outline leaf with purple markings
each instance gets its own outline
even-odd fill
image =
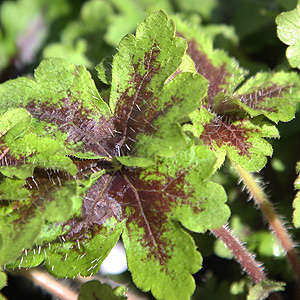
[[[132,204],[127,206],[128,218],[122,237],[126,251],[129,269],[137,286],[146,291],[150,290],[157,299],[189,299],[194,290],[194,282],[191,273],[195,273],[201,266],[201,258],[192,239],[182,227],[197,232],[204,232],[208,229],[218,228],[225,222],[230,213],[228,208],[224,203],[227,198],[222,187],[206,180],[214,170],[215,159],[212,152],[201,146],[195,146],[190,149],[182,152],[171,159],[160,160],[157,165],[143,170],[129,170],[124,173],[124,180],[129,182],[126,197]]]
[[[202,260],[193,240],[184,228],[200,233],[223,226],[231,213],[226,205],[226,194],[221,186],[207,180],[216,171],[216,158],[211,150],[200,145],[194,145],[182,129],[181,123],[186,121],[191,113],[197,110],[207,93],[207,80],[195,72],[189,58],[185,55],[186,43],[182,38],[176,37],[174,23],[161,11],[152,14],[138,26],[136,36],[129,35],[120,40],[119,49],[113,60],[111,93],[108,104],[101,98],[90,75],[83,66],[75,66],[60,59],[46,59],[36,70],[34,79],[19,78],[0,85],[1,113],[8,120],[6,113],[25,115],[21,127],[13,122],[8,125],[0,139],[2,152],[0,185],[2,225],[2,263],[10,267],[32,267],[43,263],[48,271],[58,277],[88,276],[97,272],[101,264],[121,235],[127,253],[129,268],[137,285],[144,290],[150,290],[157,298],[172,299],[179,295],[180,299],[189,299],[195,288],[192,274],[199,270]],[[20,242],[9,257],[9,248],[13,248],[17,238]],[[101,64],[96,68],[101,75]],[[21,238],[25,230],[28,234]]]
[[[229,122],[224,118],[217,116],[203,108],[202,108],[191,114],[193,125],[186,125],[185,129],[192,132],[196,136],[200,137],[201,141],[215,151],[218,162],[217,165],[220,167],[223,163],[226,156],[235,163],[240,164],[246,169],[250,171],[254,171],[262,169],[267,161],[266,156],[271,156],[273,152],[271,145],[263,138],[269,138],[280,137],[276,126],[264,121],[260,118],[251,121],[246,119],[242,120],[237,120]]]
[[[154,163],[157,156],[169,157],[184,148],[186,143],[180,127],[178,121],[199,107],[201,99],[206,95],[207,87],[207,81],[202,77],[188,73],[183,73],[169,81],[169,77],[180,67],[186,48],[186,42],[182,39],[174,36],[175,27],[173,21],[162,12],[150,15],[137,29],[136,36],[130,35],[124,37],[120,42],[119,52],[114,56],[112,74],[112,84],[109,102],[110,108],[115,114],[115,128],[113,133],[121,144],[115,143],[121,157],[117,159],[122,163],[128,166],[146,166]],[[156,24],[155,31],[151,25],[155,19]]]
[[[217,153],[220,165],[222,164],[226,155],[234,162],[241,165],[249,171],[259,171],[267,162],[266,156],[272,155],[272,148],[263,138],[275,138],[279,137],[277,129],[270,121],[277,123],[281,121],[286,122],[294,118],[296,105],[300,100],[300,80],[298,74],[292,72],[260,73],[246,80],[247,71],[238,66],[237,62],[221,50],[214,50],[211,38],[198,28],[193,28],[176,17],[177,35],[185,38],[188,43],[187,52],[194,62],[197,72],[202,75],[209,81],[208,94],[207,98],[202,101],[202,109],[198,112],[192,112],[191,117],[194,126],[187,125],[186,130],[192,131],[196,136]]]

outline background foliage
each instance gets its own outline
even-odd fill
[[[95,67],[103,57],[102,65],[108,66],[111,62],[109,57],[115,54],[118,43],[125,34],[135,31],[138,24],[151,12],[158,9],[164,9],[170,16],[179,15],[192,24],[197,24],[208,32],[214,39],[214,47],[225,49],[230,56],[234,56],[239,62],[241,66],[249,70],[249,77],[258,71],[281,70],[288,70],[289,66],[285,56],[286,46],[277,38],[275,18],[282,11],[294,9],[298,1],[268,0],[259,1],[243,0],[220,1],[174,0],[125,0],[113,0],[105,1],[97,0],[83,1],[20,0],[16,1],[0,1],[0,83],[26,74],[30,76],[43,58],[50,57],[61,57],[72,63],[85,65],[96,79]],[[267,229],[258,211],[246,201],[248,196],[242,193],[235,174],[225,165],[214,177],[214,181],[223,185],[229,197],[229,203],[232,213],[230,224],[242,241],[247,243],[249,249],[257,254],[257,259],[265,262],[271,278],[278,281],[287,282],[285,296],[289,299],[293,299],[295,291],[294,282],[282,253],[274,239]],[[202,235],[192,234],[204,259],[203,268],[195,275],[197,287],[193,299],[244,299],[247,282],[240,274],[240,268],[221,243],[208,234]],[[270,141],[274,148],[274,154],[261,174],[267,184],[266,189],[280,214],[284,216],[286,223],[292,224],[295,172],[296,162],[300,160],[300,121],[298,112],[295,120],[278,126],[282,139]],[[108,83],[111,81],[111,74],[103,72],[101,78]],[[131,283],[129,274],[125,273],[117,279]],[[298,230],[290,229],[296,241],[300,238]],[[96,80],[99,89],[104,89],[108,86]],[[4,289],[4,293],[11,293],[9,287]]]

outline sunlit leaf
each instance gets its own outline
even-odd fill
[[[276,19],[278,37],[279,37],[281,41],[289,46],[286,51],[286,55],[290,64],[294,68],[300,68],[299,51],[300,53],[300,5],[296,5],[298,6],[293,10],[279,14]]]
[[[191,28],[185,23],[177,19],[177,34],[185,38],[188,43],[187,52],[194,62],[197,72],[202,75],[209,81],[208,96],[202,103],[202,108],[197,112],[190,114],[194,127],[189,124],[184,128],[190,131],[212,149],[216,151],[220,166],[222,164],[226,155],[234,162],[242,166],[249,171],[258,171],[264,167],[267,161],[267,156],[272,156],[272,146],[263,138],[278,138],[279,134],[275,126],[262,118],[264,117],[276,123],[280,121],[289,121],[294,118],[296,105],[300,100],[300,82],[298,74],[292,72],[260,73],[245,81],[247,72],[238,66],[237,62],[222,51],[213,49],[211,38],[205,32],[201,33],[199,28],[195,27]]]
[[[199,107],[207,92],[207,80],[195,72],[191,59],[185,56],[186,40],[175,36],[175,24],[162,11],[150,15],[138,28],[135,36],[129,34],[120,41],[118,53],[113,60],[111,91],[108,105],[101,98],[89,73],[81,66],[77,67],[61,59],[46,59],[36,70],[34,79],[19,78],[1,85],[0,92],[3,112],[19,107],[30,114],[30,126],[26,123],[17,139],[5,137],[15,128],[11,126],[1,138],[5,153],[0,161],[2,175],[0,185],[3,205],[2,262],[10,267],[33,267],[43,262],[48,271],[58,277],[88,276],[98,272],[101,264],[121,235],[126,249],[129,267],[136,285],[146,291],[150,290],[157,298],[172,299],[178,295],[183,299],[189,299],[195,287],[192,275],[201,268],[201,257],[192,238],[184,229],[202,233],[221,226],[226,222],[230,214],[224,189],[219,185],[207,180],[216,171],[216,159],[214,153],[205,146],[197,145],[182,131],[181,122]],[[8,187],[19,187],[17,192]],[[17,238],[21,242],[14,247]]]

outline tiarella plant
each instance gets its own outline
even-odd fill
[[[227,157],[239,175],[285,250],[296,275],[300,277],[298,258],[292,241],[270,202],[250,172],[258,172],[265,166],[268,156],[272,156],[272,147],[264,138],[279,138],[279,133],[275,125],[280,121],[287,122],[294,118],[296,105],[300,100],[300,81],[297,72],[262,72],[248,79],[247,72],[223,51],[213,49],[211,31],[190,25],[176,15],[171,19],[162,11],[156,11],[148,16],[137,28],[135,35],[127,35],[119,42],[117,54],[113,57],[111,70],[107,70],[105,58],[96,68],[99,79],[110,86],[109,90],[98,91],[92,77],[85,67],[72,64],[60,58],[47,58],[35,69],[34,78],[21,77],[4,83],[0,86],[0,230],[1,234],[0,261],[3,270],[31,268],[42,264],[48,272],[58,278],[74,278],[79,275],[89,276],[98,272],[103,261],[119,239],[123,241],[133,282],[143,291],[150,291],[156,299],[189,299],[196,289],[193,275],[202,267],[202,259],[190,232],[203,233],[209,231],[226,244],[253,282],[249,287],[248,299],[264,299],[271,293],[283,289],[283,283],[270,281],[261,265],[232,232],[227,224],[230,214],[226,193],[223,186],[213,181],[212,177]],[[78,299],[125,299],[123,289],[113,289],[92,280],[81,287]],[[299,227],[298,203],[296,198],[295,223]],[[5,272],[0,274],[1,286],[5,286]]]

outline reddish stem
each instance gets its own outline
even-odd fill
[[[240,165],[233,165],[243,181],[250,195],[261,210],[263,215],[268,222],[270,228],[275,234],[286,253],[296,278],[299,286],[300,286],[300,260],[297,253],[295,249],[295,245],[285,226],[280,217],[276,212],[273,205],[271,203],[261,187],[257,182],[253,175],[249,172],[243,169]]]
[[[225,244],[232,252],[236,259],[254,282],[258,283],[266,279],[263,269],[262,264],[256,261],[253,254],[249,253],[245,246],[244,247],[237,237],[231,231],[227,225],[218,229],[210,231],[217,237],[222,240]]]

